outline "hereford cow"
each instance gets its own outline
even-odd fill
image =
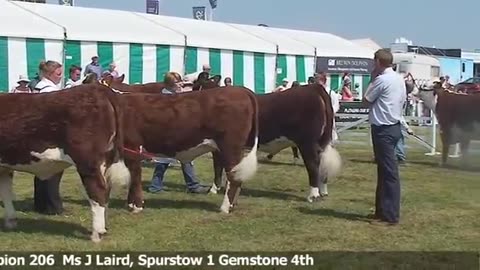
[[[227,90],[212,89],[208,91],[182,93],[174,95],[150,94],[129,92],[133,89],[139,89],[147,93],[158,87],[158,84],[140,85],[127,85],[116,82],[115,89],[126,93],[120,96],[120,100],[124,109],[125,145],[127,149],[126,164],[132,174],[132,181],[128,198],[129,207],[135,212],[140,212],[143,208],[143,194],[141,182],[141,161],[144,157],[144,152],[157,156],[174,158],[183,162],[188,162],[203,154],[214,151],[219,151],[218,160],[226,169],[229,182],[221,208],[222,212],[229,213],[237,201],[242,182],[254,176],[257,166],[256,147],[244,158],[243,151],[249,140],[256,146],[258,139],[257,103],[254,95],[249,89],[241,87],[231,87]]]
[[[101,240],[101,235],[106,233],[105,224],[105,214],[112,182],[120,182],[126,184],[130,179],[130,174],[124,163],[123,150],[123,141],[124,133],[121,120],[123,110],[118,106],[117,95],[107,87],[99,85],[80,85],[64,91],[35,94],[0,94],[0,195],[3,201],[5,209],[5,227],[10,229],[16,227],[16,215],[12,200],[14,196],[12,188],[12,181],[13,171],[19,171],[31,173],[42,179],[46,179],[59,172],[71,166],[76,167],[87,193],[93,217],[93,228],[91,239],[96,242]]]
[[[420,89],[416,88],[412,93],[420,98],[428,108],[435,112],[440,128],[440,133],[442,141],[442,156],[441,165],[445,167],[447,160],[450,145],[460,143],[460,147],[462,156],[462,165],[466,165],[466,157],[470,141],[473,140],[480,140],[480,95],[469,95],[461,93],[456,93],[452,91],[444,89],[439,83],[435,83],[433,86],[427,89]]]
[[[335,176],[340,169],[341,159],[338,153],[331,145],[334,114],[330,97],[323,87],[317,84],[298,87],[287,91],[256,96],[259,108],[259,151],[271,154],[275,154],[286,148],[297,146],[303,158],[309,178],[310,190],[307,200],[311,202],[328,195],[327,180]],[[221,186],[222,167],[217,154],[214,152],[214,169],[215,173],[214,182],[211,192],[216,193]],[[208,89],[218,84],[218,80],[210,79],[211,80],[195,83],[194,88]],[[223,91],[229,91],[225,86]]]

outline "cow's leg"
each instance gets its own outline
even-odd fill
[[[125,163],[130,172],[131,176],[131,183],[129,189],[127,203],[128,201],[128,207],[132,213],[139,213],[143,211],[144,203],[142,186],[141,171],[141,164],[140,160],[134,159],[130,159],[126,158]]]
[[[92,214],[92,226],[93,228],[91,238],[92,242],[101,242],[101,236],[107,232],[105,226],[105,221],[107,205],[109,195],[110,191],[110,185],[102,174],[100,168],[82,167],[77,166],[77,170],[81,178],[86,191],[91,208]]]
[[[291,149],[292,149],[293,159],[293,164],[296,165],[297,165],[299,161],[298,148],[296,146],[292,146]]]
[[[446,166],[448,156],[449,152],[449,146],[450,148],[449,140],[447,134],[443,133],[441,133],[442,145],[442,154],[440,166],[442,167]]]
[[[17,225],[16,214],[15,209],[13,203],[14,196],[13,189],[13,172],[8,170],[0,170],[0,196],[3,202],[5,210],[4,225],[6,229],[14,229]]]
[[[319,171],[320,161],[319,148],[313,143],[308,144],[303,144],[298,146],[303,159],[308,174],[310,187],[310,192],[307,198],[308,202],[313,202],[320,199],[319,184],[324,181],[320,181],[320,176]],[[326,190],[326,183],[323,183],[323,189]]]
[[[238,197],[240,192],[243,179],[239,179],[239,178],[233,170],[241,162],[242,158],[242,147],[220,147],[220,153],[222,157],[223,164],[225,164],[225,169],[227,177],[227,180],[224,198],[220,210],[224,213],[229,213],[234,207],[238,200]],[[233,144],[229,145],[232,146]]]
[[[213,184],[210,190],[210,193],[215,194],[216,194],[221,190],[222,184],[222,178],[223,166],[221,154],[217,151],[213,152],[212,153],[213,162],[214,174],[214,179]]]

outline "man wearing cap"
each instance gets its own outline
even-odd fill
[[[282,85],[278,86],[274,91],[275,92],[280,92],[288,89],[288,87],[287,87],[289,82],[288,79],[284,78],[282,81]]]
[[[209,64],[204,64],[202,67],[202,71],[200,71],[193,73],[185,75],[184,78],[189,82],[193,83],[197,80],[200,73],[205,72],[209,74],[211,70],[211,68]]]
[[[98,56],[94,56],[90,59],[92,59],[92,62],[86,66],[84,74],[86,76],[91,73],[95,73],[97,76],[97,78],[101,78],[102,76],[103,71],[101,66],[99,64],[98,59],[99,61]]]
[[[31,89],[27,86],[30,82],[30,81],[27,76],[21,75],[20,74],[19,79],[17,82],[18,86],[12,89],[11,92],[12,93],[32,93]]]

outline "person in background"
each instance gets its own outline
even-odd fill
[[[65,85],[65,88],[70,88],[74,86],[82,84],[81,83],[81,79],[80,81],[82,68],[78,66],[74,65],[72,65],[69,70],[69,78],[67,81]]]
[[[191,193],[205,194],[208,193],[211,187],[199,184],[194,171],[193,162],[183,162],[181,166],[188,192]],[[160,192],[164,190],[164,175],[169,166],[174,160],[167,158],[162,158],[158,160],[158,163],[154,171],[151,183],[149,187],[148,186],[148,191],[152,193],[156,193]],[[164,80],[165,87],[166,88],[162,89],[162,94],[173,95],[181,91],[182,79],[179,73],[173,72],[169,72],[165,75]]]
[[[47,179],[42,180],[36,177],[34,179],[34,210],[42,214],[53,215],[57,215],[62,214],[64,210],[59,190],[60,186],[60,182],[63,174],[63,171]],[[39,66],[41,80],[35,87],[37,91],[41,93],[52,92],[62,90],[59,86],[61,82],[63,74],[63,69],[61,64],[55,61],[42,61]]]
[[[39,91],[35,90],[35,86],[39,83],[41,79],[39,74],[40,72],[41,71],[37,72],[35,76],[30,82],[28,85],[28,86],[31,90],[32,93],[39,93],[37,92]]]
[[[32,93],[32,91],[29,87],[30,80],[25,76],[20,74],[19,79],[17,82],[18,85],[9,92],[11,93]]]
[[[108,70],[109,74],[113,76],[113,78],[118,78],[119,76],[119,74],[117,70],[116,71],[117,67],[115,62],[111,62],[113,63],[110,63],[109,68]]]
[[[279,92],[284,91],[288,89],[288,84],[289,82],[286,78],[282,80],[282,84],[276,88],[273,92]]]
[[[406,165],[406,160],[405,141],[405,137],[404,132],[405,132],[409,135],[413,135],[414,133],[406,121],[403,115],[400,121],[400,122],[402,129],[400,140],[398,142],[395,147],[395,154],[397,158],[398,163],[403,166]]]
[[[295,81],[293,82],[292,83],[291,89],[292,88],[301,86],[299,82],[298,81]]]
[[[97,76],[97,78],[101,78],[103,73],[103,69],[102,68],[99,64],[99,60],[98,56],[94,56],[91,58],[92,62],[85,67],[84,75],[86,76],[91,73],[95,73]]]
[[[369,113],[369,121],[371,125],[372,137],[375,159],[377,162],[377,184],[375,204],[375,213],[367,217],[374,219],[371,223],[378,225],[395,225],[399,223],[400,215],[400,178],[398,168],[398,163],[395,154],[395,146],[401,138],[401,124],[403,108],[406,98],[406,89],[403,77],[392,69],[393,59],[392,53],[384,49],[380,49],[374,53],[375,69],[374,78],[369,87],[362,101],[370,108]]]
[[[232,79],[230,77],[226,77],[224,80],[224,85],[227,86],[232,86]]]
[[[200,71],[193,73],[185,75],[185,79],[190,82],[193,83],[197,80],[199,76],[202,72],[207,72],[205,73],[209,74],[211,70],[211,68],[209,64],[204,64],[202,67],[202,71]]]
[[[342,101],[353,101],[354,99],[351,89],[351,81],[350,77],[348,73],[344,73],[343,77],[342,78]]]
[[[311,85],[309,84],[314,84],[315,82],[315,77],[311,76],[310,76],[307,81],[308,84]]]

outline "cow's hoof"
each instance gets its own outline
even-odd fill
[[[5,229],[9,230],[13,230],[17,227],[18,223],[17,225],[17,219],[13,218],[11,219],[6,219],[4,224],[5,228]]]
[[[214,186],[212,186],[211,189],[210,189],[208,194],[218,194],[219,189],[218,189]]]
[[[311,203],[320,201],[321,199],[321,197],[319,196],[308,196],[307,199],[307,201]]]
[[[230,206],[224,206],[222,205],[220,209],[221,214],[222,213],[229,214],[231,211],[232,207]]]
[[[142,212],[143,211],[143,207],[137,207],[134,203],[130,203],[128,206],[128,207],[131,213],[132,212],[133,214],[137,214]]]
[[[320,193],[320,196],[323,197],[328,197],[328,193]]]

